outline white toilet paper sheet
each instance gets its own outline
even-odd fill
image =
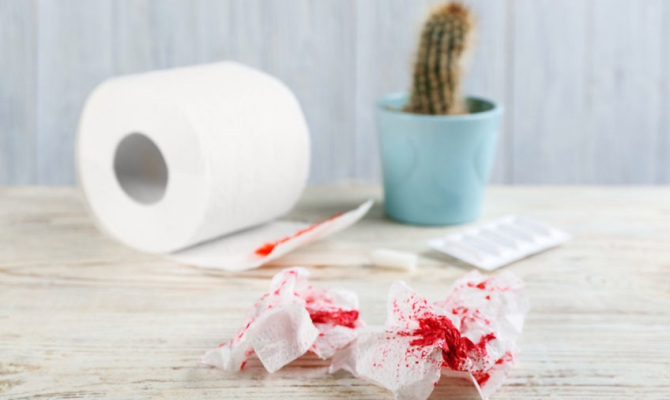
[[[175,260],[201,266],[237,270],[256,267],[299,246],[346,228],[362,217],[370,206],[368,202],[357,209],[313,226],[276,220],[293,208],[305,186],[309,170],[309,133],[300,105],[291,91],[274,77],[237,63],[219,63],[120,77],[103,82],[89,97],[82,113],[77,142],[77,169],[84,196],[100,228],[124,244],[142,251],[167,255]]]
[[[258,357],[268,372],[274,372],[311,350],[322,359],[329,358],[356,338],[356,331],[364,325],[363,321],[359,318],[358,299],[355,293],[340,289],[314,289],[308,282],[309,273],[303,268],[295,267],[281,272],[275,275],[268,291],[251,308],[240,330],[232,339],[209,351],[201,359],[202,363],[230,371],[237,371],[243,369],[248,358],[254,354]]]
[[[257,267],[282,256],[297,248],[333,234],[345,229],[357,222],[367,213],[373,204],[373,200],[368,200],[355,209],[347,212],[337,214],[323,221],[310,224],[288,221],[276,221],[222,238],[217,239],[171,254],[169,257],[177,261],[206,268],[223,269],[232,271],[250,269]]]
[[[398,400],[423,400],[429,397],[441,375],[468,379],[475,384],[482,398],[487,398],[501,386],[509,370],[514,363],[517,354],[516,341],[522,330],[528,303],[521,281],[510,274],[486,276],[475,271],[468,274],[454,284],[444,299],[433,303],[420,296],[402,281],[395,282],[389,291],[387,321],[384,327],[367,327],[359,331],[357,340],[349,347],[336,354],[331,365],[331,371],[344,369],[359,377],[389,389]]]

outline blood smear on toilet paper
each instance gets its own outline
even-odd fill
[[[318,222],[298,231],[292,235],[270,242],[264,244],[255,250],[254,253],[262,257],[266,257],[270,255],[277,247],[283,244],[287,243],[300,237],[306,235],[315,230],[321,226],[339,218],[344,212],[340,212],[321,222]]]
[[[347,290],[323,289],[314,289],[308,282],[308,272],[302,268],[290,268],[282,271],[273,278],[269,291],[256,302],[248,313],[245,321],[237,333],[232,339],[209,351],[201,358],[201,362],[229,371],[241,370],[245,365],[248,358],[255,354],[270,373],[276,371],[309,351],[323,359],[332,357],[335,353],[349,344],[356,338],[357,331],[365,325],[359,316],[357,295]]]
[[[311,224],[288,221],[276,221],[222,238],[186,249],[168,256],[177,261],[205,268],[220,269],[235,271],[255,268],[282,256],[297,248],[329,236],[345,229],[359,221],[369,210],[373,204],[373,200],[368,200],[353,210],[338,213],[325,220]]]
[[[331,371],[345,369],[355,375],[391,390],[397,399],[427,399],[442,375],[468,379],[474,383],[482,398],[486,398],[501,386],[516,357],[516,340],[521,332],[528,305],[521,281],[509,274],[488,277],[476,272],[472,272],[456,282],[446,296],[438,302],[431,302],[420,296],[402,281],[395,282],[389,292],[387,321],[385,327],[369,327],[361,330],[355,343],[334,357]]]

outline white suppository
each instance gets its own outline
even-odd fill
[[[484,270],[490,271],[531,255],[559,245],[570,239],[571,235],[547,224],[515,215],[509,215],[458,233],[436,238],[429,241],[429,246],[436,250],[462,260]]]
[[[376,249],[371,252],[370,257],[371,264],[380,267],[400,270],[409,272],[413,272],[416,268],[418,258],[417,254],[387,249]]]

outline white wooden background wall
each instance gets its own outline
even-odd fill
[[[73,143],[79,111],[90,89],[108,76],[227,59],[239,60],[280,77],[296,92],[304,107],[313,135],[312,183],[348,180],[378,181],[380,177],[371,103],[381,94],[408,88],[410,62],[419,26],[430,0],[0,0],[0,184],[61,184],[74,182]],[[471,0],[480,20],[480,40],[467,84],[470,92],[503,101],[506,109],[505,128],[494,173],[494,183],[670,183],[670,81],[670,23],[670,1],[657,0]]]

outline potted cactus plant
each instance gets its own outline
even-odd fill
[[[461,92],[465,60],[473,44],[475,24],[471,11],[461,3],[451,2],[433,11],[424,24],[414,66],[411,92],[392,94],[384,97],[377,103],[376,116],[384,179],[384,207],[388,216],[402,222],[423,225],[441,225],[463,223],[476,219],[480,213],[484,188],[489,177],[494,158],[502,110],[500,106],[490,100],[463,96]]]

